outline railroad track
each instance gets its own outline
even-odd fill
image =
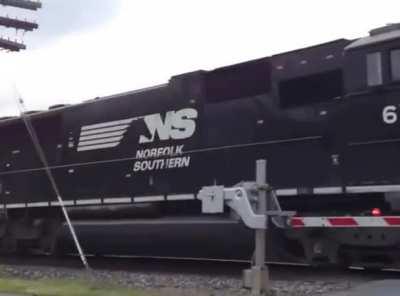
[[[241,261],[207,260],[191,259],[161,258],[125,257],[110,256],[102,257],[89,256],[88,259],[92,269],[91,272],[86,272],[77,256],[67,256],[57,257],[28,255],[30,256],[0,256],[0,274],[4,277],[31,279],[61,279],[81,280],[86,278],[102,282],[110,282],[123,286],[154,290],[158,293],[164,289],[173,289],[173,295],[191,295],[195,295],[202,290],[208,291],[212,290],[214,295],[246,295],[247,291],[242,289],[242,270],[249,267],[249,262]],[[399,278],[400,272],[394,270],[372,271],[359,269],[317,268],[303,265],[283,264],[270,264],[271,283],[273,288],[278,291],[278,295],[302,296],[309,295],[323,295],[328,292],[345,290],[372,281]]]
[[[243,270],[250,267],[250,262],[241,260],[227,260],[184,258],[148,257],[122,256],[93,256],[89,255],[88,260],[90,265],[93,270],[104,270],[128,272],[156,273],[203,274],[219,276],[227,276],[235,278],[241,278]],[[400,274],[400,270],[393,269],[375,270],[371,270],[354,267],[346,269],[335,267],[313,267],[303,264],[281,263],[270,262],[269,265],[272,280],[298,280],[314,278],[316,279],[332,278],[361,277],[372,280],[399,278]],[[76,255],[64,256],[29,255],[19,256],[0,256],[0,257],[0,265],[17,266],[33,266],[59,268],[67,268],[79,270],[83,269],[82,263]]]

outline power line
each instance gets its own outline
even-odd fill
[[[0,5],[6,6],[10,6],[23,9],[33,10],[37,10],[41,8],[42,8],[42,4],[40,1],[20,0],[0,0]]]
[[[11,51],[17,51],[24,50],[26,49],[26,45],[22,43],[15,41],[14,41],[0,37],[0,48],[3,49]]]
[[[20,20],[16,18],[14,18],[4,17],[0,16],[0,26],[15,28],[17,30],[32,31],[36,29],[38,29],[38,24],[33,22],[30,22],[26,20]]]
[[[22,20],[5,16],[4,17],[0,16],[0,26],[16,29],[16,30],[31,31],[38,29],[40,27],[37,23],[26,20]],[[0,0],[0,5],[6,6],[15,7],[20,9],[31,10],[35,11],[43,7],[41,1],[19,0]],[[13,41],[8,38],[0,37],[0,49],[4,49],[6,50],[15,52],[16,51],[25,50],[26,46],[23,42]]]

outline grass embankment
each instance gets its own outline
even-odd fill
[[[0,279],[0,293],[12,293],[31,296],[105,296],[144,296],[144,293],[132,290],[115,287],[94,283],[86,283],[75,281],[48,280],[38,281],[33,281],[14,279]]]

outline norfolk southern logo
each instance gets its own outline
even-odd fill
[[[194,133],[196,128],[196,124],[194,120],[198,116],[197,110],[191,108],[183,109],[177,111],[170,111],[166,113],[165,120],[162,119],[160,114],[154,114],[143,117],[145,122],[151,136],[140,135],[139,142],[141,144],[154,142],[157,133],[160,140],[162,141],[171,139],[175,140],[184,139],[191,137]]]
[[[157,139],[161,141],[186,139],[192,136],[196,129],[196,124],[195,119],[197,119],[198,114],[197,110],[190,108],[187,108],[176,111],[168,111],[165,115],[164,120],[160,113],[120,120],[106,122],[83,126],[81,129],[77,151],[84,151],[104,149],[116,147],[120,144],[130,126],[134,121],[143,120],[147,128],[148,132],[144,135],[139,135],[139,144],[153,143]]]

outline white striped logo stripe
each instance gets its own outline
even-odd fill
[[[99,129],[95,129],[81,132],[81,136],[91,135],[96,134],[104,134],[110,132],[122,130],[126,130],[129,126],[130,125],[120,125],[116,126]]]
[[[95,150],[99,149],[110,148],[118,146],[121,143],[117,142],[113,142],[115,143],[102,144],[89,146],[81,146],[77,148],[77,150],[78,152],[83,151]]]
[[[79,146],[85,146],[98,144],[102,144],[112,142],[118,142],[124,137],[120,136],[119,137],[115,137],[100,139],[95,140],[85,141],[79,143]]]
[[[95,124],[84,126],[82,127],[82,131],[84,131],[94,129],[99,129],[104,127],[108,127],[118,125],[128,125],[134,120],[138,118],[128,118],[128,119],[112,121],[103,123]]]
[[[105,138],[119,136],[123,135],[125,132],[125,130],[122,130],[120,131],[111,132],[107,133],[97,134],[86,136],[82,136],[80,137],[80,141],[92,140],[94,139]]]
[[[126,119],[88,125],[82,127],[81,130],[77,151],[86,151],[103,149],[117,147],[121,142],[131,123],[140,117]]]

